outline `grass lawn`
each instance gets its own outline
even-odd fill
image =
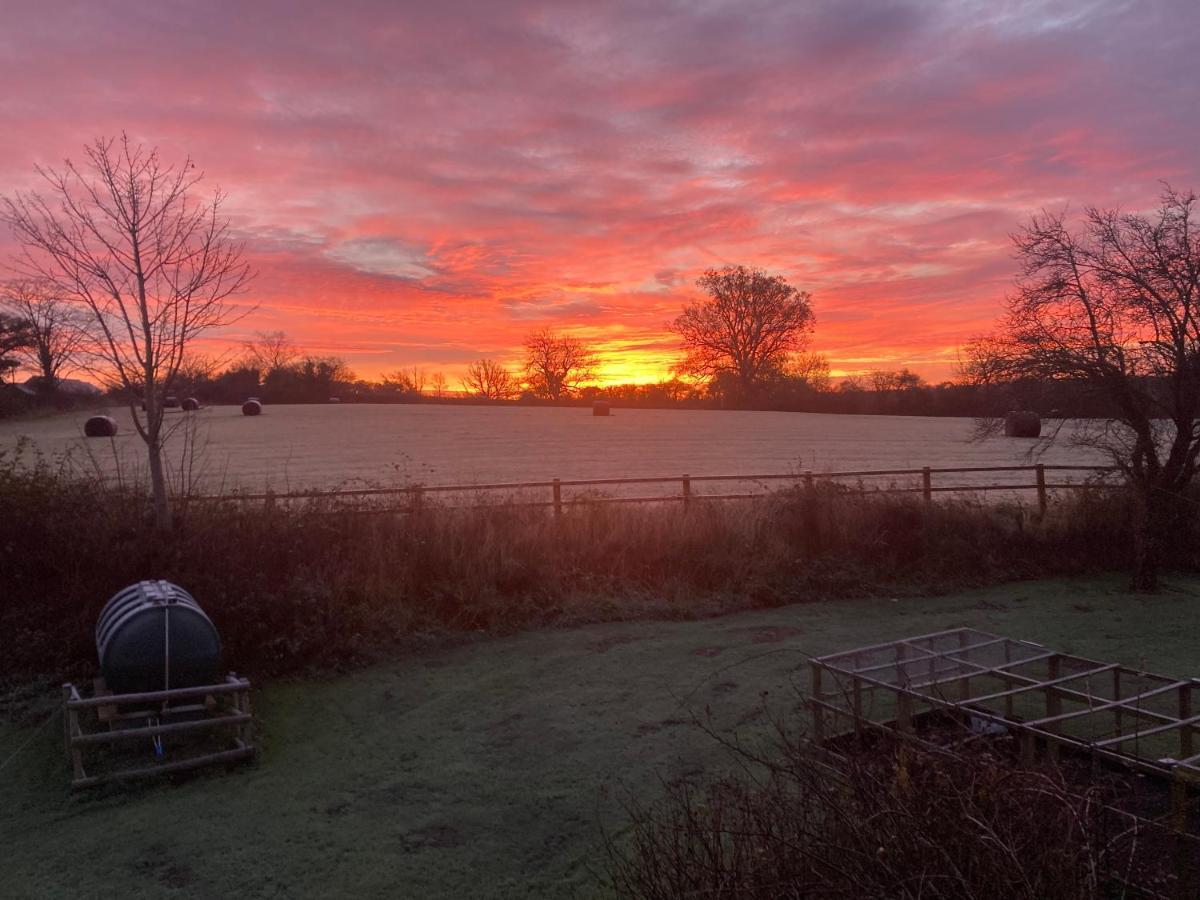
[[[649,795],[663,778],[725,763],[726,755],[688,721],[707,707],[720,727],[754,730],[752,714],[764,690],[785,709],[806,654],[818,654],[966,624],[1070,651],[1181,676],[1200,675],[1200,578],[1168,578],[1168,589],[1149,599],[1127,595],[1122,577],[1100,579],[1019,583],[931,599],[848,601],[802,605],[694,622],[620,623],[485,639],[423,652],[363,672],[318,682],[272,684],[257,696],[262,753],[250,766],[127,792],[71,794],[58,721],[46,728],[0,773],[0,895],[7,897],[591,897],[602,893],[595,875],[603,866],[599,827],[619,825],[621,794]],[[0,766],[34,732],[0,727]]]

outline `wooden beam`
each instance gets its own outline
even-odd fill
[[[1095,747],[1104,747],[1121,744],[1129,741],[1166,732],[1185,726],[1190,726],[1200,721],[1200,716],[1191,716],[1185,719],[1178,719],[1162,725],[1143,730],[1139,730],[1112,738],[1094,742]]]
[[[1108,710],[1120,711],[1120,708],[1136,703],[1143,699],[1170,692],[1190,684],[1190,682],[1177,682],[1173,684],[1167,685],[1144,692],[1136,696],[1103,702],[1091,707],[1040,719],[1026,721],[1022,724],[1032,727],[1083,717]]]
[[[191,769],[224,761],[231,761],[248,758],[254,755],[254,749],[250,747],[240,747],[233,749],[204,755],[159,765],[113,772],[104,775],[76,778],[72,783],[72,787],[87,787],[107,782],[148,777]]]
[[[968,698],[967,702],[978,703],[990,700],[1003,698],[1026,692],[1043,688],[1051,688],[1061,684],[1087,677],[1105,673],[1118,668],[1117,664],[1109,664],[1101,667],[1043,681],[1039,681],[1020,687],[977,697]],[[1049,718],[1054,721],[1055,716]]]
[[[1042,683],[1031,677],[1007,671],[1007,670],[1024,664],[1050,658],[1059,655],[1052,652],[991,667],[965,660],[958,660],[960,664],[972,667],[976,670],[972,676],[992,676],[1008,680],[1025,681],[1031,684]],[[915,690],[928,687],[940,682],[940,678],[938,682],[920,682],[910,687]],[[967,697],[961,701],[965,703],[978,698]]]
[[[115,704],[126,705],[192,697],[210,694],[224,694],[246,689],[250,683],[243,679],[240,683],[232,682],[148,692],[124,694],[117,694],[99,697],[72,699],[67,704],[69,708],[80,709]]]
[[[816,659],[815,661],[828,664],[836,660],[855,655],[876,651],[894,649],[898,641],[892,641],[875,645],[871,645],[827,655]],[[992,638],[998,636],[974,629],[960,627],[960,628],[951,629],[917,636],[904,639],[907,644],[947,636],[955,635],[964,630]]]
[[[247,722],[251,719],[250,715],[243,713],[238,714],[200,719],[183,722],[162,724],[137,728],[119,729],[76,735],[72,740],[72,745],[89,745],[110,743],[158,735],[210,729],[226,725],[235,725]]]
[[[933,660],[944,659],[984,647],[992,646],[998,643],[1007,643],[1008,639],[1004,638],[995,638],[975,644],[951,648],[944,651],[937,652],[918,646],[907,640],[899,642],[925,655],[906,660],[905,665]],[[895,667],[897,662],[887,662],[863,668],[845,669],[838,669],[848,675],[865,674]],[[964,661],[953,660],[957,662],[968,662]]]

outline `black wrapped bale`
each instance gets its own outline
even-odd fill
[[[85,422],[84,427],[84,432],[86,437],[112,437],[116,435],[118,431],[118,427],[117,423],[113,418],[102,415],[89,417]]]
[[[256,416],[262,413],[262,406],[261,401],[251,398],[246,401],[242,406],[242,414],[248,416]]]
[[[164,408],[180,408],[180,401],[176,395],[167,395],[164,399],[163,404]]]
[[[1005,415],[1005,435],[1010,437],[1027,438],[1036,438],[1040,436],[1041,426],[1041,418],[1036,412],[1028,411],[1011,411]]]
[[[181,408],[185,411],[196,411],[200,409],[200,404],[197,398],[191,397],[186,397],[181,403]]]
[[[610,416],[610,405],[608,401],[604,400],[595,400],[592,405],[592,412],[593,416]]]
[[[189,593],[174,583],[159,580],[139,582],[120,591],[107,602],[98,619],[95,634],[100,667],[108,687],[115,693],[132,693],[190,687],[215,683],[221,672],[221,644],[216,628]]]

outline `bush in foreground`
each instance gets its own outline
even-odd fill
[[[685,781],[669,785],[659,802],[631,804],[629,828],[607,839],[609,881],[617,896],[634,900],[797,898],[874,898],[896,900],[1089,900],[1100,897],[1157,896],[1172,877],[1172,837],[1167,830],[1116,811],[1112,805],[1123,800],[1133,776],[1076,785],[1057,768],[1022,768],[996,749],[977,743],[971,752],[921,748],[884,739],[869,748],[850,747],[843,756],[804,742],[785,742],[762,756],[736,750],[746,775],[701,783]]]
[[[142,578],[166,578],[185,586],[217,623],[228,659],[239,671],[262,676],[358,664],[417,631],[509,630],[540,625],[645,617],[697,617],[730,610],[884,592],[935,593],[1004,580],[1112,569],[1128,563],[1125,502],[1119,495],[1081,492],[1055,504],[1042,520],[1025,507],[960,499],[927,504],[911,495],[854,497],[823,491],[814,503],[795,492],[748,502],[573,506],[559,519],[544,509],[503,504],[456,510],[429,504],[403,513],[327,500],[289,507],[254,503],[182,504],[173,534],[153,535],[144,495],[40,463],[0,462],[0,628],[7,650],[0,658],[0,682],[84,676],[94,671],[93,627],[100,608],[117,589]],[[1181,537],[1174,564],[1194,565],[1195,542]]]

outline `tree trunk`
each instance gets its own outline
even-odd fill
[[[1158,573],[1160,562],[1161,525],[1163,517],[1160,513],[1162,501],[1154,497],[1154,488],[1149,485],[1134,485],[1133,490],[1133,519],[1134,569],[1131,587],[1136,592],[1154,592],[1158,590]]]
[[[157,439],[148,442],[148,453],[152,495],[152,501],[156,530],[167,532],[171,530],[172,522],[169,498],[166,483],[162,458],[162,449]]]

